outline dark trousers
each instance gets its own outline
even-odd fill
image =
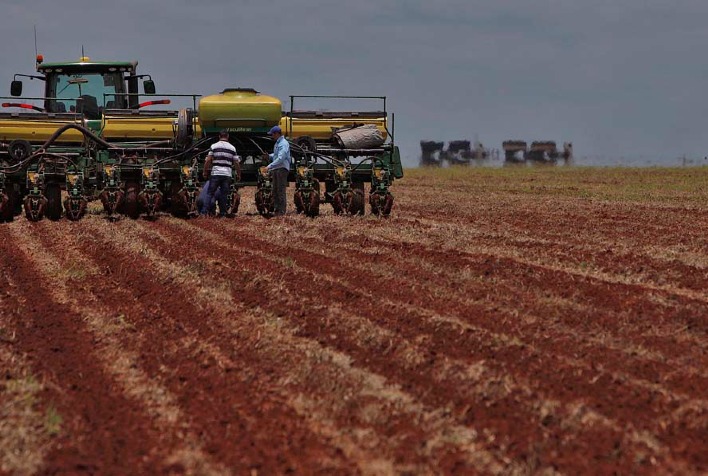
[[[216,202],[220,195],[220,191],[217,189],[215,196],[212,196],[210,202],[206,202],[208,193],[210,181],[208,179],[204,184],[197,199],[197,205],[199,213],[204,214],[215,213],[216,207]]]
[[[219,207],[219,213],[222,217],[227,213],[228,205],[227,200],[232,178],[227,176],[212,175],[209,180],[209,184],[206,197],[205,198],[205,204],[211,204],[216,193],[216,195]]]
[[[279,168],[272,171],[273,177],[273,190],[275,202],[275,215],[285,215],[287,207],[286,192],[289,171],[283,168]]]

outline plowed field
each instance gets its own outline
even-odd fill
[[[317,220],[291,214],[281,220],[256,217],[252,191],[246,191],[236,219],[181,220],[165,215],[154,221],[124,219],[113,224],[95,212],[79,222],[29,222],[22,218],[0,227],[0,472],[15,474],[354,474],[705,473],[708,469],[708,167],[692,169],[608,170],[576,169],[464,170],[412,171],[392,188],[397,201],[391,218],[333,216],[329,205]]]

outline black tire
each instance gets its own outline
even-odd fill
[[[296,139],[295,143],[299,147],[304,151],[311,152],[317,152],[317,144],[315,140],[310,136],[301,136]]]
[[[8,148],[8,152],[10,159],[11,164],[20,162],[25,159],[31,155],[33,150],[32,146],[29,141],[21,139],[17,139],[10,142]]]
[[[317,191],[313,191],[310,195],[309,205],[306,210],[306,216],[313,218],[319,216],[320,195]]]
[[[372,213],[377,216],[386,217],[390,215],[392,208],[394,200],[392,194],[375,194],[370,194],[370,202]]]
[[[45,196],[34,197],[29,195],[24,198],[23,205],[24,209],[26,218],[30,221],[35,222],[39,221],[44,218],[46,211],[47,200]]]
[[[350,204],[348,212],[353,215],[365,215],[365,203],[364,194],[358,190],[352,191],[353,195]]]
[[[373,215],[379,216],[381,212],[380,207],[379,198],[377,194],[371,193],[369,196],[369,200],[371,208],[371,211]]]
[[[60,219],[62,215],[63,207],[61,199],[61,186],[57,183],[48,183],[45,188],[45,196],[47,199],[47,205],[45,215],[48,219],[55,221]]]
[[[326,180],[325,183],[325,198],[324,202],[327,203],[331,203],[333,198],[333,195],[337,188],[336,184],[331,180]]]
[[[305,210],[304,204],[303,193],[299,190],[295,192],[294,197],[294,202],[297,214],[302,214]]]
[[[138,200],[138,196],[139,186],[137,183],[127,183],[125,189],[125,194],[122,206],[122,213],[129,217],[133,219],[139,218],[140,214],[140,205]]]
[[[192,118],[191,109],[185,108],[179,110],[178,114],[175,140],[175,144],[180,148],[185,148],[191,141],[193,135]]]
[[[235,216],[237,214],[240,207],[241,199],[240,193],[236,190],[233,194],[232,204],[230,213]]]
[[[73,221],[77,221],[81,219],[85,214],[87,203],[85,199],[79,199],[79,209],[77,214],[73,213],[72,208],[72,200],[67,197],[64,202],[65,215],[68,220]]]
[[[352,198],[349,205],[348,212],[353,215],[365,215],[365,204],[364,187],[364,183],[353,183],[352,186],[353,197]]]
[[[15,218],[23,214],[23,202],[22,198],[26,192],[21,188],[17,188],[13,187],[7,190],[8,196],[10,196],[13,203],[13,214]]]
[[[258,190],[255,195],[255,200],[257,209],[260,214],[265,217],[268,218],[272,217],[274,212],[275,206],[274,195],[271,193],[269,198],[265,197],[263,191]]]
[[[5,195],[6,195],[7,200],[4,205],[2,210],[0,212],[0,223],[5,222],[12,222],[14,219],[14,201],[15,197],[12,190],[7,190]],[[0,195],[0,200],[4,199]]]
[[[344,208],[346,201],[346,197],[339,191],[335,192],[332,200],[332,204],[334,211],[335,215],[340,215],[344,212]]]
[[[321,201],[320,181],[314,178],[312,186],[313,190],[310,196],[309,205],[306,211],[306,215],[310,217],[314,217],[319,216],[319,208]]]

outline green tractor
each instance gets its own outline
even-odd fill
[[[84,56],[78,62],[46,63],[38,55],[36,75],[15,75],[11,85],[11,96],[2,98],[0,117],[0,221],[10,221],[23,210],[29,220],[69,218],[76,221],[85,215],[89,201],[100,199],[111,221],[121,216],[154,218],[164,211],[189,218],[196,215],[205,156],[220,131],[226,129],[243,162],[229,193],[230,214],[238,211],[241,187],[256,186],[257,210],[266,216],[272,213],[272,182],[264,171],[263,152],[272,150],[273,143],[266,133],[273,125],[281,125],[290,144],[294,163],[288,180],[296,184],[296,209],[309,216],[319,215],[320,201],[332,203],[337,213],[364,214],[364,183],[371,183],[370,203],[376,215],[387,215],[378,198],[383,194],[393,203],[388,186],[403,175],[398,149],[388,128],[385,97],[376,98],[383,101],[383,111],[326,112],[295,110],[292,95],[290,111],[283,113],[281,101],[248,88],[232,88],[204,98],[197,94],[157,94],[151,75],[137,74],[137,62],[95,62]],[[44,94],[39,97],[23,97],[23,77],[44,84]],[[154,109],[179,101],[184,107],[177,109]],[[379,170],[387,180],[376,179]],[[326,184],[323,195],[320,183]]]

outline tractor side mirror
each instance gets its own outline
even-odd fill
[[[13,80],[11,83],[11,96],[16,97],[21,96],[22,94],[23,85],[22,81],[17,80]]]
[[[155,86],[154,81],[150,80],[146,80],[143,82],[143,86],[145,94],[155,94],[156,90]]]

